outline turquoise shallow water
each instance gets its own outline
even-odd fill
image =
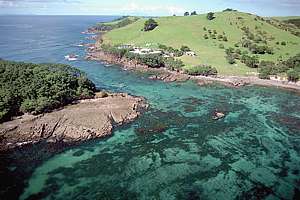
[[[150,105],[150,110],[133,123],[116,130],[112,137],[83,144],[67,150],[43,161],[24,182],[27,184],[20,199],[150,199],[299,199],[300,185],[300,96],[294,93],[273,88],[253,87],[246,87],[239,89],[232,89],[217,85],[200,87],[192,82],[180,83],[165,83],[158,81],[148,80],[146,75],[124,71],[117,66],[106,66],[100,63],[84,61],[82,60],[71,64],[86,72],[91,79],[100,87],[113,91],[127,92],[131,94],[146,97]],[[40,48],[37,44],[33,44],[33,53],[19,55],[2,52],[2,58],[39,62],[47,61],[64,62],[63,57],[67,52],[74,52],[84,56],[84,50],[72,47],[71,44],[80,40],[83,36],[79,34],[88,24],[93,24],[99,18],[91,18],[78,25],[62,23],[67,19],[54,19],[59,22],[53,26],[58,33],[55,39],[48,41],[51,46],[41,50],[45,55],[36,56],[34,49]],[[226,113],[226,117],[218,121],[212,121],[212,113],[217,109]],[[70,30],[61,32],[59,28],[68,26]],[[24,41],[35,38],[30,34]],[[61,44],[61,50],[57,49],[54,44]],[[72,36],[66,38],[63,32]],[[12,163],[10,170],[15,170]]]

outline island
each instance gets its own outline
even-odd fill
[[[84,73],[77,69],[67,65],[57,64],[38,64],[14,62],[1,60],[0,63],[1,95],[0,114],[1,112],[0,139],[0,151],[5,151],[11,149],[41,142],[54,143],[62,142],[67,143],[76,143],[111,135],[114,128],[123,124],[128,123],[135,119],[146,110],[148,105],[143,97],[137,97],[121,93],[110,93],[103,91],[97,91],[93,82],[88,79]]]
[[[300,90],[299,78],[300,74],[300,30],[295,21],[288,21],[277,18],[266,18],[253,14],[245,13],[230,9],[227,9],[221,12],[198,15],[196,12],[191,15],[148,18],[124,17],[108,23],[99,23],[93,27],[89,31],[100,34],[94,46],[88,48],[87,60],[100,60],[115,64],[119,64],[126,70],[135,70],[150,71],[156,73],[149,78],[167,81],[180,81],[194,79],[201,85],[217,82],[233,87],[238,87],[250,84],[279,87]]]

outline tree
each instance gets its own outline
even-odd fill
[[[196,15],[197,15],[197,12],[195,11],[194,10],[191,14],[191,16]]]
[[[144,25],[144,31],[150,31],[155,29],[158,25],[158,23],[153,19],[151,18],[147,20]]]
[[[90,80],[86,78],[85,74],[78,70],[67,65],[59,64],[43,64],[23,63],[7,61],[2,60],[0,64],[0,121],[10,120],[14,116],[24,113],[31,112],[37,114],[50,111],[54,109],[68,104],[75,100],[80,99],[93,97],[96,89],[94,84]]]
[[[184,15],[185,16],[189,16],[190,15],[189,12],[185,12]]]
[[[262,79],[270,79],[270,69],[268,68],[259,68],[259,78]]]
[[[181,69],[184,65],[182,61],[178,59],[170,58],[166,58],[164,61],[164,63],[165,67],[172,71]]]
[[[286,42],[284,41],[282,42],[281,43],[282,46],[286,46]]]
[[[236,11],[238,11],[230,8],[226,8],[228,9],[223,10],[223,12],[227,12]]]
[[[217,69],[208,65],[200,65],[198,66],[190,67],[186,69],[185,70],[185,71],[187,74],[196,76],[199,75],[206,76],[213,75],[217,75]]]
[[[140,63],[143,64],[147,65],[148,67],[155,68],[159,68],[163,66],[164,66],[164,64],[162,56],[157,54],[150,54],[146,55],[141,55],[137,57],[139,58],[137,58]]]
[[[247,66],[251,68],[257,68],[259,63],[259,61],[257,56],[253,56],[243,55],[241,58],[241,62],[245,64]]]
[[[226,56],[226,60],[227,60],[229,64],[235,64],[236,62],[233,54],[229,54]]]
[[[213,20],[215,17],[214,18],[214,13],[213,12],[209,12],[207,15],[207,19],[209,20]]]
[[[288,80],[290,81],[297,82],[299,79],[299,72],[294,69],[289,69],[287,72]]]
[[[183,52],[187,52],[191,51],[189,47],[187,46],[181,46],[180,50]]]

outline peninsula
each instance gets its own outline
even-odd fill
[[[296,23],[297,19],[290,21],[278,18],[267,18],[248,13],[243,13],[231,9],[227,9],[222,12],[204,14],[198,15],[194,12],[192,15],[163,17],[150,19],[142,18],[124,17],[110,23],[100,23],[88,30],[100,35],[94,47],[90,47],[87,59],[102,60],[116,64],[120,64],[127,69],[154,71],[158,73],[163,72],[163,75],[158,75],[157,79],[162,79],[167,81],[185,78],[200,80],[207,83],[216,81],[227,85],[236,86],[251,84],[280,87],[300,90],[299,76],[300,72],[299,64],[300,60],[300,30]]]
[[[0,110],[2,123],[0,127],[0,151],[4,151],[10,149],[40,142],[58,143],[56,142],[75,143],[107,136],[111,134],[114,127],[130,122],[139,116],[147,107],[147,105],[144,98],[131,96],[127,94],[117,93],[97,92],[94,84],[79,70],[67,65],[55,64],[41,64],[23,63],[7,61],[0,61],[1,75],[1,101]]]

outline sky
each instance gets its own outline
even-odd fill
[[[226,8],[233,8],[244,12],[248,12],[264,16],[300,16],[300,0],[0,0],[0,15],[7,14],[15,14],[26,15],[30,14],[39,15],[132,15],[151,16],[182,15],[186,11],[190,12],[195,10],[199,13],[206,13],[212,11],[220,11]]]

